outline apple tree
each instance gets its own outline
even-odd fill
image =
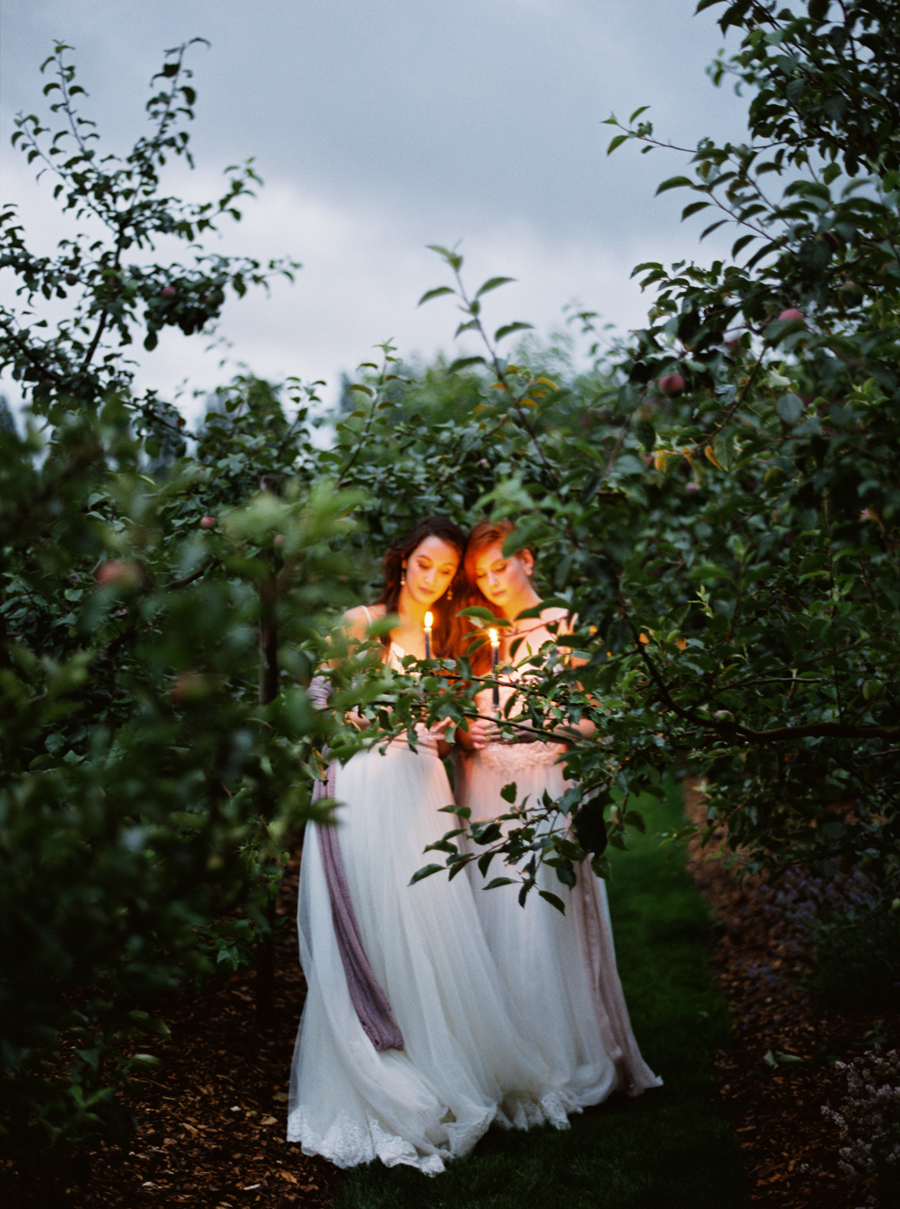
[[[269,932],[268,908],[292,827],[315,813],[310,790],[321,769],[314,751],[340,724],[311,708],[303,688],[319,660],[328,616],[351,591],[356,568],[333,546],[354,527],[347,513],[360,496],[318,481],[308,425],[314,387],[239,379],[219,392],[199,433],[189,433],[177,409],[151,390],[138,395],[128,351],[137,339],[151,352],[163,327],[208,334],[226,299],[298,266],[208,255],[201,244],[218,221],[235,219],[257,180],[251,166],[233,171],[221,199],[185,204],[162,189],[166,161],[190,155],[187,129],[196,102],[182,47],[168,54],[148,105],[150,131],[124,157],[104,151],[94,126],[77,108],[82,90],[64,45],[44,63],[54,132],[34,114],[19,116],[13,140],[48,177],[75,230],[50,256],[33,253],[14,207],[0,213],[0,268],[10,283],[0,315],[0,365],[20,386],[25,401],[19,424],[0,425],[0,1048],[0,1136],[21,1154],[34,1146],[66,1147],[99,1127],[125,1124],[115,1089],[156,1059],[152,1044],[166,1030],[159,1004],[217,970],[233,970]],[[182,261],[160,256],[179,242],[189,253]]]

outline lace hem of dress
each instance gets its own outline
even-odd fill
[[[573,1098],[558,1090],[546,1093],[538,1102],[531,1097],[514,1093],[506,1095],[497,1110],[496,1122],[500,1127],[508,1129],[525,1130],[548,1124],[558,1129],[565,1129],[569,1127],[568,1115],[583,1111]]]
[[[546,1124],[562,1130],[569,1127],[568,1115],[583,1111],[571,1098],[558,1091],[546,1093],[538,1102],[526,1094],[509,1093],[494,1110],[487,1109],[478,1120],[456,1121],[449,1111],[440,1124],[447,1137],[447,1144],[426,1152],[401,1137],[386,1130],[376,1118],[368,1115],[365,1126],[345,1113],[337,1117],[325,1133],[318,1132],[310,1123],[307,1113],[301,1107],[291,1111],[288,1120],[287,1141],[300,1143],[304,1155],[324,1157],[340,1168],[349,1168],[379,1159],[385,1166],[406,1165],[415,1167],[429,1176],[443,1173],[447,1161],[468,1155],[493,1122],[504,1129],[526,1130]]]
[[[347,1114],[342,1114],[335,1119],[325,1133],[319,1133],[310,1123],[306,1113],[301,1109],[295,1109],[289,1115],[287,1137],[288,1142],[300,1142],[304,1155],[324,1157],[342,1169],[372,1162],[378,1157],[386,1166],[411,1165],[430,1175],[440,1174],[445,1168],[444,1160],[451,1157],[450,1149],[436,1147],[434,1153],[422,1153],[412,1143],[386,1130],[375,1118],[368,1116],[365,1126]]]

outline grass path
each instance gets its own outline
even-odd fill
[[[680,858],[660,849],[655,835],[681,818],[680,787],[672,783],[664,804],[648,798],[640,804],[648,824],[647,836],[635,838],[629,853],[612,852],[613,874],[609,892],[619,967],[634,1028],[646,1060],[666,1084],[632,1101],[620,1095],[574,1119],[570,1130],[560,1132],[548,1128],[523,1134],[492,1131],[468,1160],[453,1165],[433,1180],[407,1168],[386,1169],[379,1163],[349,1172],[339,1187],[335,1209],[457,1209],[558,1209],[742,1209],[747,1203],[740,1151],[729,1126],[714,1104],[710,1055],[728,1043],[728,1012],[709,971],[706,954],[708,908],[685,872]]]

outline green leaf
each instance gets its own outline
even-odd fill
[[[635,425],[635,435],[642,445],[648,454],[652,453],[656,443],[656,434],[655,429],[651,421],[645,418],[640,418]]]
[[[634,111],[630,116],[628,120],[630,125],[644,112],[648,110],[651,107],[648,105],[643,105]]]
[[[551,892],[543,890],[539,890],[539,896],[550,904],[562,914],[565,915],[565,904],[559,897]]]
[[[459,324],[454,334],[454,338],[458,337],[463,332],[467,330],[479,330],[479,322],[476,318],[468,321],[464,321]]]
[[[880,694],[882,686],[877,680],[867,679],[863,684],[863,694],[864,698],[867,702],[872,700]]]
[[[420,306],[424,303],[434,298],[449,294],[455,294],[455,292],[451,287],[443,286],[426,291],[419,300],[417,305]]]
[[[776,1050],[775,1055],[779,1065],[788,1067],[802,1064],[804,1060],[801,1056]]]
[[[499,276],[491,278],[482,285],[475,294],[476,299],[480,297],[484,294],[505,284],[515,281],[516,280],[508,277]]]
[[[631,137],[629,134],[623,134],[621,133],[613,137],[608,146],[606,154],[609,155],[619,146]]]
[[[525,322],[515,322],[500,327],[494,334],[494,340],[498,341],[508,335],[517,331],[533,329],[533,325]]]
[[[415,872],[410,880],[409,885],[413,885],[427,877],[444,870],[444,866],[437,864],[430,864],[421,868]]]
[[[516,884],[515,883],[514,879],[506,877],[495,877],[482,889],[489,890],[506,885]]]
[[[778,399],[776,406],[779,415],[786,423],[793,424],[797,423],[803,414],[804,410],[804,406],[802,401],[796,394],[788,393]]]
[[[706,201],[699,201],[690,204],[683,209],[682,214],[682,221],[705,208],[708,208],[711,203]]]
[[[485,365],[485,358],[480,356],[465,357],[457,358],[448,366],[447,371],[448,374],[456,373],[464,369],[478,364]]]
[[[686,176],[681,175],[669,178],[660,184],[656,191],[656,196],[664,192],[675,188],[682,187],[695,188],[695,182]]]
[[[447,249],[440,245],[427,245],[428,249],[434,251],[452,267],[455,272],[459,272],[463,264],[463,257],[454,251]]]
[[[494,613],[489,609],[483,606],[470,606],[463,609],[459,610],[458,616],[464,616],[486,621],[492,624],[507,625],[511,624],[507,619],[498,619]]]
[[[500,795],[503,800],[511,804],[515,803],[517,795],[517,784],[513,782],[503,786],[500,791]]]

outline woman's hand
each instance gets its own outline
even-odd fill
[[[475,718],[468,721],[468,732],[457,729],[457,741],[465,748],[471,750],[482,750],[491,743],[496,741],[499,736],[499,729],[493,720],[485,718]]]

